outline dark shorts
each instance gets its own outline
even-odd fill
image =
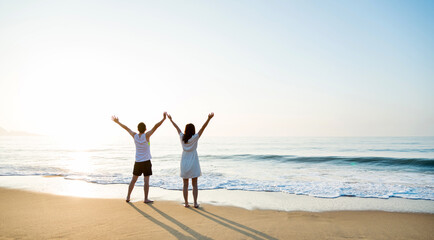
[[[149,161],[139,162],[135,162],[134,166],[133,175],[137,176],[141,176],[143,174],[144,176],[148,176],[152,175],[152,167],[151,160],[147,160]]]

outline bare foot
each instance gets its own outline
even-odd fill
[[[128,199],[124,200],[128,203],[131,201]]]
[[[190,206],[188,203],[183,205],[185,206],[183,207],[189,208]]]
[[[200,204],[196,204],[195,203],[194,208],[199,208]]]
[[[153,203],[155,201],[147,199],[143,202],[147,204],[149,203]]]

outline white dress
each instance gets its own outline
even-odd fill
[[[199,136],[198,134],[194,134],[188,141],[186,144],[182,139],[184,135],[183,133],[180,133],[180,138],[183,150],[180,166],[181,171],[180,176],[185,179],[190,178],[195,178],[201,176],[201,171],[197,152],[197,148]]]

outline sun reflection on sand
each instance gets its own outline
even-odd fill
[[[79,180],[74,180],[76,181],[68,181],[67,184],[63,185],[61,190],[59,188],[59,192],[64,195],[80,197],[90,197],[94,195],[94,191],[91,186],[87,183]]]

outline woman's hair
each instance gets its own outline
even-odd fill
[[[190,123],[186,125],[184,135],[182,140],[186,143],[187,143],[190,138],[195,134],[195,126],[191,123]]]
[[[141,121],[138,125],[138,128],[139,132],[143,134],[146,130],[146,125],[142,122]]]

